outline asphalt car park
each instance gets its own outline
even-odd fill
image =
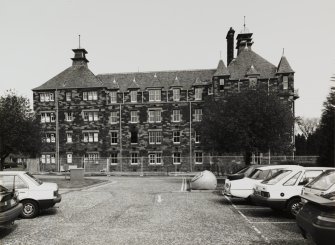
[[[271,244],[315,244],[309,240],[303,238],[297,225],[296,220],[288,216],[286,213],[282,212],[273,211],[271,208],[253,205],[251,202],[241,198],[233,198],[224,196],[224,205],[230,206],[236,213],[242,217],[252,230],[260,235],[266,243]]]
[[[87,188],[70,190],[60,189],[62,196],[62,202],[56,205],[56,208],[45,210],[34,219],[19,219],[11,229],[0,229],[0,244],[61,244],[218,244],[312,244],[301,236],[294,219],[287,218],[284,214],[274,213],[271,209],[254,206],[241,199],[231,199],[224,197],[220,191],[187,191],[187,182],[185,177],[99,177],[108,181],[95,186]]]

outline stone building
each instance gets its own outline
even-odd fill
[[[101,74],[95,75],[88,68],[87,52],[84,48],[73,49],[72,66],[62,72],[40,86],[33,89],[34,109],[41,121],[45,130],[45,136],[42,148],[41,163],[48,165],[56,164],[58,158],[62,163],[75,164],[79,165],[91,162],[99,163],[101,159],[108,159],[108,168],[115,169],[121,164],[123,170],[135,171],[140,168],[147,170],[156,170],[163,167],[179,170],[203,169],[205,164],[209,163],[208,153],[202,151],[201,136],[198,129],[202,116],[203,99],[207,96],[224,96],[229,92],[238,92],[245,89],[254,89],[263,88],[277,92],[279,96],[291,103],[294,112],[294,100],[298,97],[294,89],[294,73],[286,58],[282,56],[278,66],[273,65],[252,50],[252,33],[244,32],[237,35],[236,41],[237,56],[234,58],[234,38],[235,32],[231,27],[227,34],[227,67],[221,59],[216,69],[187,70]]]

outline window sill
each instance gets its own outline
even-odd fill
[[[202,162],[195,162],[195,165],[202,165],[204,163]]]
[[[181,162],[176,163],[178,162],[172,164],[175,165],[181,165]]]

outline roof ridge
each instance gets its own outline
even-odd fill
[[[132,74],[139,73],[137,74],[146,73],[150,73],[167,72],[177,72],[184,71],[182,72],[187,71],[198,71],[213,70],[217,70],[214,68],[209,68],[207,69],[193,69],[177,70],[168,70],[152,71],[146,71],[136,72],[138,71],[132,72],[125,72],[109,73],[104,73],[98,74],[95,76],[103,75],[107,75],[124,74]]]

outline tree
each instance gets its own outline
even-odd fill
[[[13,91],[8,91],[5,95],[0,97],[0,170],[3,169],[5,158],[9,156],[9,154],[21,154],[35,157],[39,152],[39,148],[41,144],[41,133],[40,124],[31,112],[29,105],[29,100],[21,96],[16,95]]]
[[[335,92],[333,88],[323,105],[324,107],[321,118],[320,125],[318,129],[319,139],[319,156],[318,163],[323,166],[328,166],[335,167],[334,156],[334,150],[335,152],[334,143],[334,129],[335,123],[334,125],[335,115]]]
[[[317,118],[311,118],[297,117],[296,119],[297,125],[298,123],[299,128],[306,139],[315,132],[318,127],[319,123],[319,119]]]
[[[296,154],[302,156],[307,155],[305,156],[312,155],[318,155],[319,153],[319,129],[318,131],[320,120],[317,118],[311,118],[297,117],[296,120],[298,126],[301,133],[302,134],[297,134],[295,138]]]
[[[230,94],[224,98],[209,98],[205,101],[203,118],[201,126],[202,135],[204,140],[204,145],[207,146],[207,150],[211,150],[220,153],[244,153],[247,165],[250,161],[251,153],[269,152],[269,148],[273,152],[287,152],[292,146],[292,138],[294,118],[289,104],[284,102],[275,94],[268,94],[262,91],[249,90],[239,93]]]

